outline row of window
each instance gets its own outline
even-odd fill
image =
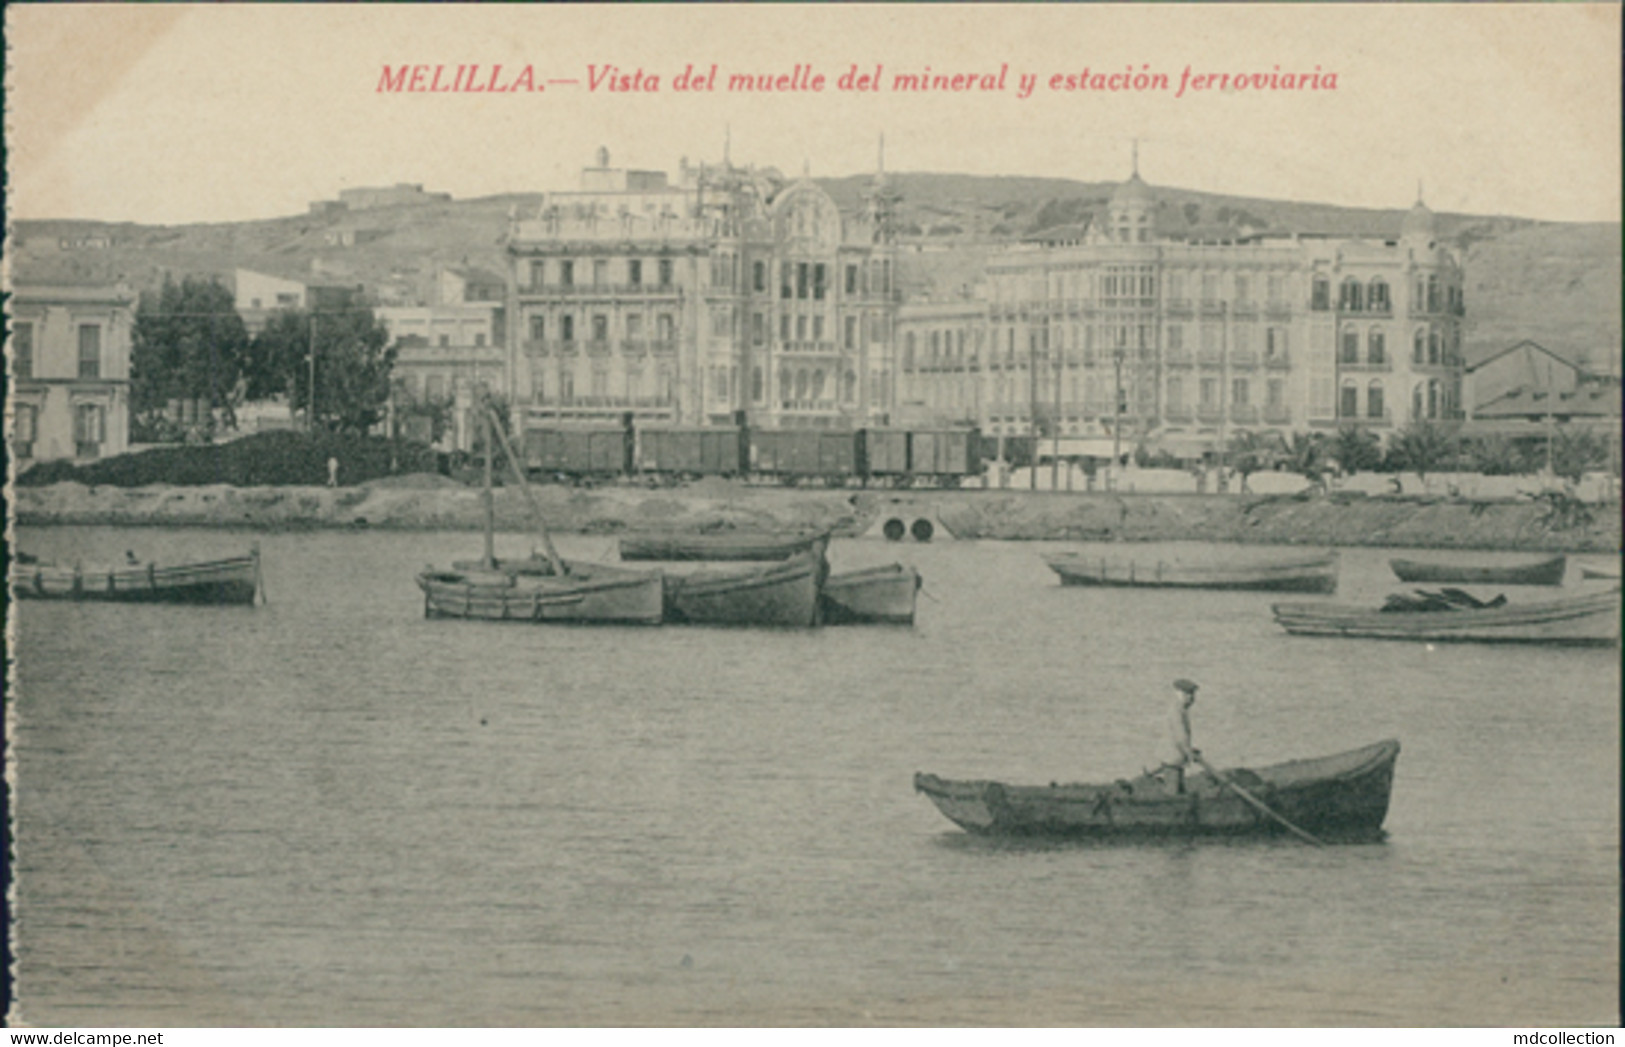
[[[674,262],[668,258],[655,259],[653,268],[640,258],[612,259],[603,258],[586,260],[566,259],[551,261],[536,259],[529,261],[528,286],[532,288],[555,287],[606,287],[618,286],[668,288],[674,283]],[[782,299],[825,300],[830,290],[829,272],[832,267],[822,262],[784,260],[778,263],[780,294]],[[845,295],[854,296],[871,291],[889,293],[892,288],[892,268],[890,259],[872,260],[867,267],[857,264],[845,264],[842,276]],[[738,255],[719,251],[710,256],[711,286],[736,287],[739,275]],[[770,263],[766,260],[757,260],[751,264],[752,291],[764,294],[769,290]]]
[[[1412,363],[1416,365],[1439,366],[1460,363],[1460,331],[1452,328],[1446,336],[1436,329],[1419,329],[1414,332],[1412,348]],[[1351,325],[1343,329],[1339,342],[1338,362],[1347,365],[1358,365],[1362,363],[1360,356],[1361,334],[1358,328]],[[1384,329],[1373,327],[1365,334],[1366,356],[1364,363],[1371,366],[1385,366],[1389,362]]]
[[[79,324],[77,330],[77,377],[84,379],[100,379],[101,373],[102,327],[98,324]],[[35,352],[34,341],[34,326],[32,322],[15,322],[13,326],[11,340],[11,364],[13,378],[28,379],[34,377]]]
[[[563,313],[554,318],[553,329],[556,341],[563,342],[575,342],[585,333],[594,342],[607,342],[612,338],[609,314],[601,313],[588,314],[585,329],[577,324],[577,316],[572,313]],[[644,314],[635,312],[624,314],[621,337],[635,342],[649,336],[644,326]],[[655,315],[654,338],[662,343],[676,340],[676,321],[674,313],[662,312]],[[546,314],[530,314],[528,331],[530,341],[539,343],[548,340],[548,324]]]
[[[1103,272],[1054,272],[1045,277],[1015,278],[994,281],[994,301],[1078,300],[1098,301],[1108,306],[1117,300],[1148,301],[1158,298],[1157,277],[1153,267],[1106,267]],[[1255,275],[1243,272],[1228,274],[1210,271],[1197,274],[1166,270],[1163,275],[1166,303],[1187,304],[1195,297],[1204,302],[1229,302],[1236,305],[1254,304],[1256,293],[1262,289],[1266,303],[1287,303],[1291,298],[1288,277],[1283,274],[1266,274],[1261,283]],[[1388,282],[1380,276],[1365,282],[1350,275],[1338,285],[1337,310],[1349,312],[1393,312],[1393,302]],[[1460,286],[1442,283],[1437,273],[1417,278],[1411,289],[1410,309],[1414,312],[1462,312],[1463,298]],[[1330,312],[1333,303],[1331,278],[1318,274],[1311,280],[1310,309]],[[1019,294],[1023,283],[1034,293]]]
[[[100,404],[81,403],[73,407],[73,428],[76,456],[82,458],[97,457],[106,438],[106,408]],[[12,415],[13,419],[10,445],[12,454],[19,459],[33,458],[33,446],[38,437],[38,408],[32,404],[17,403],[13,406]]]
[[[529,286],[534,287],[548,286],[547,276],[550,268],[555,278],[552,286],[562,287],[585,286],[607,287],[612,285],[612,276],[625,277],[619,283],[629,286],[651,286],[663,288],[672,286],[674,278],[673,260],[669,258],[656,259],[651,271],[642,258],[616,259],[616,271],[611,273],[611,259],[594,259],[582,266],[582,272],[578,272],[576,259],[562,259],[551,263],[544,260],[531,260],[529,264]],[[646,282],[646,276],[653,276],[652,280]],[[578,284],[578,277],[586,278]]]

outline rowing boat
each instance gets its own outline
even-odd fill
[[[1334,592],[1337,584],[1338,556],[1336,552],[1306,556],[1237,559],[1214,563],[1195,563],[1149,557],[1107,557],[1075,552],[1064,552],[1044,556],[1045,562],[1060,577],[1062,585],[1130,587],[1158,587],[1322,593]]]
[[[130,562],[118,565],[98,566],[29,560],[21,558],[10,566],[8,573],[12,594],[19,599],[54,599],[130,603],[169,603],[231,605],[253,604],[260,587],[260,555],[257,545],[246,555],[222,559],[161,565],[154,562]]]
[[[1397,577],[1405,582],[1501,585],[1562,585],[1566,571],[1567,558],[1560,555],[1535,561],[1501,565],[1463,565],[1392,558],[1389,565]]]
[[[1478,607],[1456,606],[1432,610],[1390,610],[1326,603],[1281,603],[1272,606],[1275,620],[1293,635],[1328,636],[1444,642],[1531,643],[1586,645],[1617,644],[1620,634],[1621,590],[1615,588],[1558,600],[1518,603],[1488,603]]]
[[[1281,819],[1324,840],[1368,839],[1379,834],[1387,812],[1399,742],[1388,740],[1343,753],[1255,768],[1222,770],[1220,778],[1206,771],[1186,777],[1184,793],[1160,776],[1148,773],[1106,784],[1011,785],[989,780],[951,780],[920,772],[914,776],[914,788],[927,796],[950,821],[976,834],[1116,838],[1216,835],[1275,835],[1285,830]],[[1279,817],[1273,819],[1229,783],[1239,787]]]
[[[809,549],[785,561],[749,567],[709,568],[685,574],[665,571],[665,612],[667,622],[690,624],[745,625],[780,627],[809,627],[819,624],[819,591],[828,574],[824,540],[820,539]]]
[[[820,597],[823,621],[827,624],[913,624],[918,593],[922,583],[918,571],[911,567],[895,563],[889,565],[833,574],[825,581]]]
[[[498,561],[492,569],[473,568],[444,571],[429,570],[419,574],[416,581],[424,594],[425,617],[558,623],[619,624],[660,624],[663,619],[663,580],[660,572],[631,570],[603,564],[564,561],[567,573],[562,576],[544,570],[534,561],[520,561],[521,569]]]

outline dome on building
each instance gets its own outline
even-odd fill
[[[1149,187],[1135,170],[1130,179],[1121,184],[1113,193],[1110,199],[1111,210],[1148,209],[1155,203]]]
[[[1432,240],[1435,236],[1435,215],[1419,197],[1404,219],[1401,229],[1401,237]]]

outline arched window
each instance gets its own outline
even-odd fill
[[[1427,418],[1434,419],[1439,416],[1439,400],[1440,384],[1436,378],[1427,383]]]
[[[1339,308],[1344,311],[1362,311],[1363,292],[1362,285],[1351,277],[1345,279],[1341,285],[1340,291]]]
[[[1388,286],[1384,280],[1379,277],[1372,280],[1368,288],[1368,300],[1370,310],[1378,312],[1391,312],[1391,305]]]
[[[1428,364],[1433,365],[1437,365],[1440,361],[1440,340],[1437,331],[1430,331],[1428,337],[1427,360]]]
[[[1426,330],[1419,328],[1415,333],[1413,345],[1413,363],[1418,364],[1424,363],[1426,350]]]
[[[1345,364],[1357,364],[1359,360],[1359,346],[1360,342],[1358,329],[1352,326],[1346,326],[1342,332],[1340,357],[1339,362]]]
[[[1381,380],[1374,379],[1369,384],[1367,390],[1367,417],[1373,420],[1379,420],[1383,418],[1385,413],[1384,394],[1384,388]]]
[[[1368,362],[1373,365],[1384,365],[1386,361],[1385,336],[1382,329],[1373,327],[1368,334]]]
[[[1323,276],[1314,276],[1312,283],[1311,309],[1318,311],[1324,311],[1329,309],[1329,280]]]
[[[1353,379],[1346,379],[1341,387],[1338,412],[1338,417],[1352,419],[1358,417],[1359,387]]]
[[[1413,387],[1411,410],[1411,421],[1416,421],[1424,418],[1425,383],[1419,382]]]

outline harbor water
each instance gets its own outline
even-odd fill
[[[789,631],[660,627],[598,629],[424,619],[415,571],[478,555],[479,535],[449,532],[284,534],[86,527],[22,530],[18,546],[43,557],[179,559],[263,549],[266,604],[252,609],[33,603],[12,606],[16,640],[8,708],[16,863],[16,1023],[57,1025],[1597,1025],[1619,1021],[1620,666],[1618,650],[1289,638],[1268,610],[1271,594],[1062,588],[1039,554],[1065,548],[1212,557],[1215,547],[839,540],[830,551],[835,570],[903,560],[925,576],[916,626]],[[1029,783],[1127,778],[1158,762],[1175,677],[1203,685],[1193,715],[1197,746],[1221,767],[1323,755],[1391,737],[1402,741],[1385,841],[1317,849],[1294,839],[1140,844],[1005,842],[965,835],[911,789],[913,772]],[[1345,549],[1337,601],[1373,604],[1400,590],[1385,561],[1416,551]],[[565,555],[613,559],[612,538],[564,536]],[[1564,589],[1474,589],[1538,600],[1581,589],[1578,557]],[[499,552],[527,552],[523,536],[499,536]]]

